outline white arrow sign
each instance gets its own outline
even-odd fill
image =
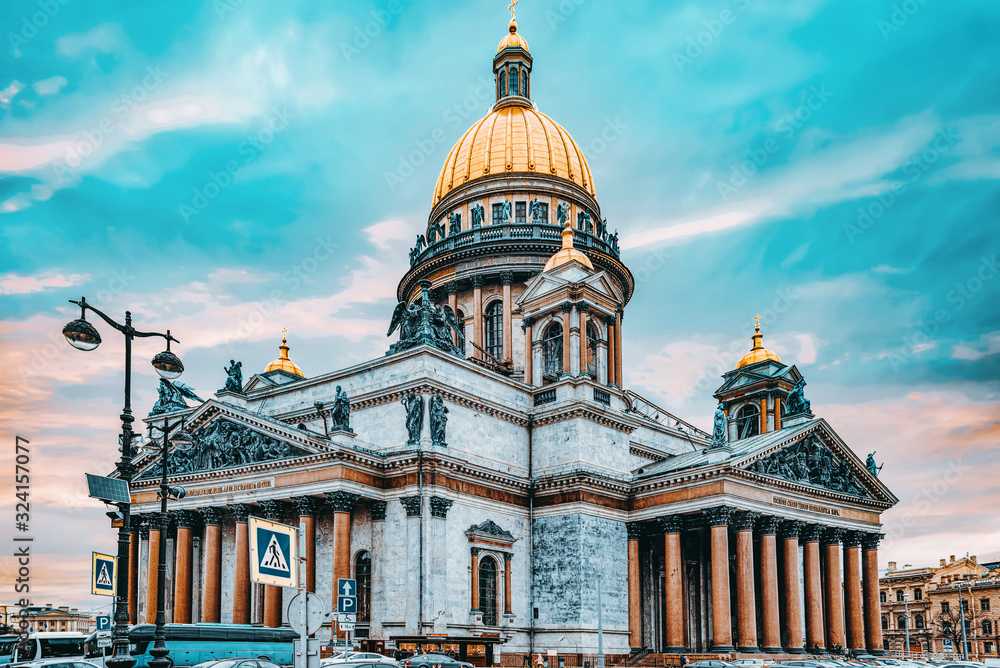
[[[340,587],[340,594],[344,596],[353,596],[355,589],[355,581],[352,579],[339,579]]]

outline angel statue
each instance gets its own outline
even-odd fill
[[[532,217],[532,224],[542,224],[547,223],[547,211],[544,211],[545,205],[539,201],[540,200],[536,197],[530,202],[530,209]]]
[[[243,394],[242,386],[243,382],[242,375],[242,364],[238,361],[231,360],[229,367],[224,369],[227,375],[224,387],[222,391],[231,392],[238,394]]]
[[[568,215],[568,205],[564,202],[560,202],[557,208],[557,224],[561,227],[565,227]]]
[[[471,207],[471,228],[481,227],[484,221],[485,216],[483,207],[480,203],[478,203]]]
[[[809,400],[804,397],[804,388],[806,384],[804,379],[799,379],[796,383],[792,391],[788,396],[786,401],[787,415],[793,415],[811,412],[811,404]]]
[[[511,221],[512,213],[511,208],[512,210],[511,204],[509,200],[505,200],[501,206],[501,217],[500,224],[509,224]]]
[[[178,381],[171,381],[161,378],[158,390],[159,397],[152,409],[149,415],[155,415],[188,408],[184,398],[188,398],[199,402],[204,403],[204,400],[197,396],[192,388]]]
[[[396,329],[400,327],[400,344],[413,338],[416,326],[419,319],[419,308],[416,303],[410,304],[403,302],[399,302],[394,311],[391,320],[387,336],[391,336]]]
[[[454,342],[452,334],[461,335],[461,328],[454,312],[448,305],[437,305],[432,303],[428,291],[429,284],[422,287],[424,294],[420,301],[409,304],[400,301],[394,310],[387,336],[391,336],[396,329],[400,328],[400,337],[398,342],[390,347],[389,355],[423,344],[427,344],[464,358],[464,353]]]
[[[449,235],[455,235],[461,233],[461,214],[455,212],[449,211],[447,215],[449,223]]]
[[[727,445],[728,441],[728,420],[723,408],[722,404],[719,404],[714,415],[714,425],[712,439],[712,447],[723,447]]]

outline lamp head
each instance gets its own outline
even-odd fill
[[[102,341],[99,332],[91,324],[81,317],[66,324],[63,329],[62,332],[68,343],[78,350],[89,351],[97,348]]]

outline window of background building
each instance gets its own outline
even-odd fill
[[[879,595],[880,601],[882,603],[886,603],[887,601],[887,597],[886,592],[882,591],[881,591]]]
[[[897,590],[896,595],[896,601],[901,602],[905,600],[905,592],[902,590]]]
[[[989,611],[990,609],[990,600],[987,598],[983,598],[985,599],[981,599],[981,610],[984,611]]]
[[[992,622],[989,620],[983,620],[982,625],[982,631],[984,635],[992,635],[993,629]]]
[[[962,600],[961,603],[962,610],[967,613],[969,611],[969,607],[968,603],[970,603],[966,600]]]
[[[950,606],[949,602],[946,601],[941,603],[941,613],[946,614],[950,612]]]
[[[749,404],[740,409],[737,415],[737,421],[738,437],[740,439],[758,435],[760,432],[760,410],[755,404]]]
[[[922,600],[922,589],[917,587],[914,591],[914,599],[917,600]]]
[[[501,301],[497,300],[489,304],[486,309],[484,316],[484,347],[490,354],[503,361],[503,305]]]
[[[881,621],[883,631],[884,630],[888,630],[888,618],[884,617],[882,617]]]
[[[924,629],[924,620],[923,616],[918,614],[919,615],[915,615],[915,627],[918,629]]]
[[[355,560],[355,574],[357,593],[357,620],[364,622],[370,621],[371,617],[370,613],[371,609],[371,556],[369,552],[365,551],[358,554]]]
[[[497,626],[498,609],[497,592],[497,585],[498,569],[496,561],[491,557],[484,557],[479,565],[479,607],[483,614],[483,623],[487,626]]]
[[[901,629],[901,630],[906,628],[906,620],[905,616],[901,615],[897,617],[897,624],[898,624],[897,628]]]
[[[543,352],[544,374],[547,377],[557,377],[563,373],[563,329],[561,323],[554,321],[545,331],[543,338]]]

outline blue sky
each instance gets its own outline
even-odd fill
[[[573,135],[590,161],[603,214],[621,232],[623,255],[639,283],[624,323],[627,384],[685,418],[708,426],[719,376],[748,349],[753,316],[761,312],[766,344],[801,368],[815,412],[827,418],[862,457],[874,449],[901,504],[887,514],[882,562],[931,563],[948,553],[1000,551],[995,517],[1000,355],[996,268],[1000,165],[1000,87],[995,79],[1000,7],[990,3],[733,0],[673,3],[523,0],[517,7],[520,30],[534,54],[534,101]],[[492,103],[491,60],[508,21],[506,2],[194,3],[159,5],[37,0],[6,3],[0,47],[0,290],[4,432],[33,440],[41,601],[100,604],[84,593],[88,551],[113,548],[101,507],[86,499],[78,461],[111,462],[121,394],[121,344],[109,333],[95,354],[76,353],[62,342],[58,329],[74,315],[65,300],[84,295],[116,315],[131,308],[140,327],[173,331],[188,370],[183,379],[205,397],[223,385],[223,366],[234,357],[251,373],[275,357],[281,327],[288,327],[293,358],[310,375],[378,356],[409,243],[425,224],[434,184],[449,147]],[[155,376],[142,360],[158,351],[156,343],[137,346],[136,405],[143,415],[155,399]]]

